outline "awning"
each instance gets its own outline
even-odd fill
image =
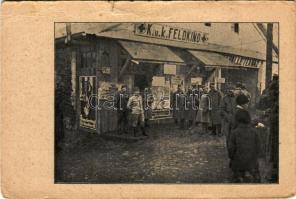
[[[236,64],[232,62],[228,59],[222,55],[217,53],[211,52],[202,51],[188,50],[193,56],[201,62],[205,64],[205,66],[213,66],[230,67],[244,67],[244,66]]]
[[[137,42],[119,40],[118,41],[123,48],[129,53],[132,58],[133,59],[139,61],[148,61],[163,62],[180,63],[184,63],[184,61],[167,47],[163,46],[149,44]]]

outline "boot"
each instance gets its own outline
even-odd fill
[[[184,119],[181,119],[180,124],[180,129],[184,129],[185,128],[184,123],[185,122]]]
[[[222,136],[221,125],[219,123],[216,127],[217,133],[218,136]]]
[[[206,134],[208,133],[208,124],[206,123],[204,123],[202,124],[203,128],[203,133]]]
[[[193,121],[191,120],[189,120],[189,130],[193,128]]]
[[[149,127],[149,119],[145,119],[145,127]]]
[[[141,127],[143,137],[144,136],[148,136],[145,131],[145,127]]]
[[[216,128],[217,130],[216,126],[217,125],[212,125],[212,135],[217,135]]]

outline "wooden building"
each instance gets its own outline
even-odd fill
[[[72,33],[68,30],[68,35],[55,38],[55,74],[56,90],[61,84],[67,87],[66,99],[67,97],[71,103],[66,114],[70,117],[72,112],[71,123],[80,128],[86,129],[101,134],[117,130],[117,111],[113,109],[112,98],[123,83],[127,85],[131,92],[136,85],[142,90],[147,87],[154,87],[166,93],[169,99],[170,92],[175,90],[178,84],[182,84],[185,91],[191,84],[206,84],[210,82],[215,82],[217,86],[223,91],[225,84],[229,83],[242,82],[246,84],[253,97],[258,95],[258,74],[260,66],[264,63],[264,58],[258,58],[258,55],[250,56],[249,52],[244,56],[239,55],[223,50],[219,47],[208,46],[208,49],[196,49],[194,44],[190,45],[175,38],[170,41],[163,42],[160,38],[151,40],[138,36],[126,38],[122,38],[112,35],[97,33],[90,31]],[[162,111],[159,117],[170,117],[170,111]],[[156,114],[154,120],[159,118]],[[253,102],[257,99],[254,97]]]

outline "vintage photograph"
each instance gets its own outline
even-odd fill
[[[216,22],[192,23],[129,22],[131,23],[58,22],[54,24],[54,130],[54,183],[133,184],[163,184],[191,184],[210,183],[214,184],[247,183],[278,183],[279,161],[279,22],[236,22],[220,23]]]

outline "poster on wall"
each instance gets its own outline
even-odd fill
[[[196,78],[191,78],[191,85],[202,85],[202,77],[194,77]]]
[[[114,97],[114,93],[121,89],[121,88],[123,84],[107,82],[108,81],[99,81],[98,91],[98,95],[100,100],[110,100],[112,96],[113,97]]]
[[[167,86],[152,86],[151,90],[152,92],[153,98],[154,100],[152,106],[152,112],[153,118],[158,118],[165,117],[170,115],[170,88]]]
[[[164,64],[164,74],[172,75],[176,75],[176,65],[172,64]]]
[[[184,76],[183,76],[175,75],[177,76],[172,76],[171,79],[171,91],[174,92],[177,90],[178,85],[182,85],[181,86],[184,91]]]
[[[80,127],[82,127],[95,130],[96,128],[96,98],[92,97],[95,93],[96,81],[96,76],[80,76],[79,79],[80,102]]]

